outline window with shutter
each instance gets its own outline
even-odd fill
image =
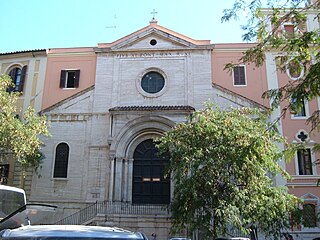
[[[312,164],[311,155],[311,151],[308,147],[307,149],[301,149],[297,150],[298,169],[299,175],[313,175]]]
[[[61,70],[60,81],[60,88],[68,89],[73,88],[77,88],[79,87],[80,71],[81,70]]]
[[[235,66],[233,69],[233,75],[234,85],[237,86],[245,86],[246,84],[245,67],[246,66]]]
[[[9,75],[11,77],[12,81],[13,82],[15,86],[12,87],[7,90],[9,92],[22,92],[24,88],[24,84],[27,72],[27,65],[26,65],[21,69],[18,67],[16,67],[10,70]]]

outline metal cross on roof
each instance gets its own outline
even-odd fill
[[[156,10],[154,8],[153,11],[150,13],[153,14],[153,19],[155,19],[155,15],[159,12],[154,11]]]

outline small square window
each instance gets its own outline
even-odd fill
[[[245,86],[246,84],[245,67],[246,66],[236,66],[234,67],[233,68],[233,77],[234,85],[237,86]]]
[[[285,24],[283,25],[283,29],[286,35],[286,37],[291,38],[293,37],[295,32],[295,28],[293,24],[287,23],[289,24]]]
[[[79,84],[80,70],[61,70],[60,83],[60,88],[78,88],[79,86]]]

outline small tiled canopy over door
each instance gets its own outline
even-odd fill
[[[165,204],[168,204],[170,201],[170,179],[164,177],[164,172],[166,164],[169,162],[169,158],[164,156],[159,156],[158,151],[152,139],[148,139],[140,143],[135,150],[134,154],[133,175],[133,192],[132,199],[133,203]]]

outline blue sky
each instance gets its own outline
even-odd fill
[[[0,0],[0,53],[15,51],[64,47],[86,47],[95,46],[99,43],[111,42],[118,39],[148,25],[152,17],[151,13],[155,8],[158,24],[165,27],[198,40],[211,40],[211,43],[234,42],[241,42],[242,33],[239,22],[220,23],[223,9],[232,7],[233,0],[225,0],[221,1],[213,0]]]

